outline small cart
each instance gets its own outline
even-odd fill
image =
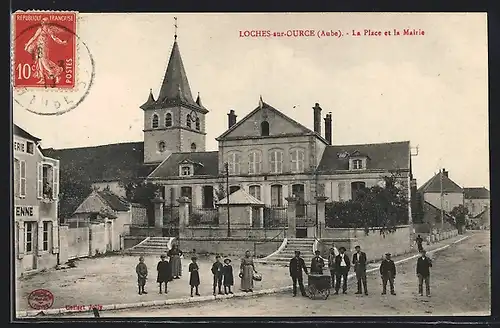
[[[308,290],[309,298],[314,299],[317,297],[321,297],[326,300],[330,296],[331,282],[331,276],[327,274],[308,274]]]

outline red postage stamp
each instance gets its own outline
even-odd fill
[[[18,88],[35,87],[47,87],[67,89],[75,88],[76,54],[76,41],[77,12],[35,12],[16,12],[13,16],[13,29],[14,33],[13,40],[13,75],[14,87]]]

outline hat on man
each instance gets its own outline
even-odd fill
[[[231,259],[227,258],[226,259],[225,258],[223,262],[226,263],[230,263],[231,261]]]
[[[386,256],[391,256],[391,253],[385,253]]]
[[[166,257],[167,256],[163,254],[160,256],[161,259],[165,259]]]
[[[318,250],[316,250],[315,253],[316,255],[320,255],[321,252]]]
[[[344,251],[345,253],[346,249],[345,247],[341,247],[340,246],[339,251]]]

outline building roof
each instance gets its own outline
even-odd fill
[[[436,212],[441,212],[441,209],[430,203],[426,201],[424,201],[424,211],[426,210],[426,206]],[[450,214],[445,211],[443,211],[445,218],[450,219],[448,220],[453,220],[453,218]]]
[[[130,209],[130,203],[123,198],[117,195],[110,191],[106,190],[100,190],[95,192],[102,198],[111,209],[115,211],[129,211]]]
[[[186,104],[200,112],[205,113],[209,112],[201,104],[201,99],[194,100],[191,91],[186,72],[183,63],[177,41],[174,41],[168,64],[164,76],[158,97],[155,101],[151,89],[147,101],[140,107],[144,110],[156,108],[163,108],[169,104]]]
[[[94,190],[90,195],[85,198],[74,212],[74,214],[87,213],[92,213],[109,214],[105,216],[112,218],[115,218],[114,212],[126,212],[130,210],[130,203],[123,198],[119,196],[108,190]],[[88,199],[97,196],[105,206],[104,208],[101,206],[95,207],[95,203],[90,202],[89,204],[87,201]]]
[[[336,171],[349,169],[349,158],[351,154],[358,156],[361,154],[369,158],[367,164],[367,169],[380,169],[387,170],[410,169],[410,141],[404,141],[402,142],[381,143],[373,144],[336,145],[326,147],[318,168],[318,173],[331,174]]]
[[[43,150],[45,155],[60,160],[61,170],[83,168],[86,174],[91,182],[100,182],[119,181],[126,177],[145,178],[157,165],[144,165],[144,146],[143,142],[130,142],[128,143],[122,143],[89,147],[58,149],[49,148]]]
[[[482,211],[473,217],[474,219],[485,218],[489,217],[490,215],[490,210],[488,206],[487,208],[486,208]]]
[[[470,187],[468,188],[463,188],[464,192],[464,195],[465,199],[490,199],[490,194],[489,190],[484,187]]]
[[[16,124],[14,124],[13,129],[13,134],[23,138],[37,142],[41,140],[41,139],[36,137],[29,133],[25,130],[20,127]]]
[[[253,110],[239,121],[232,126],[222,134],[215,139],[218,140],[225,139],[227,136],[229,134],[243,124],[247,120],[257,112],[264,109],[273,112],[287,121],[301,129],[305,135],[315,135],[319,138],[325,143],[328,143],[321,135],[315,132],[303,125],[289,117],[277,109],[270,105],[262,101],[262,98],[260,98],[259,105]]]
[[[443,174],[442,172],[436,174],[419,188],[418,188],[417,192],[426,193],[441,193],[441,189],[443,193],[463,193],[463,189],[457,184],[448,177],[447,174]],[[442,190],[441,187],[441,183],[440,179],[442,176]]]
[[[218,151],[210,151],[207,152],[173,153],[156,168],[151,173],[147,178],[160,178],[179,177],[179,165],[183,163],[188,163],[193,165],[194,169],[193,176],[218,176]]]
[[[229,204],[232,205],[263,205],[265,204],[261,201],[257,199],[245,191],[245,190],[241,188],[236,191],[230,194],[229,197]],[[219,205],[227,205],[228,199],[228,197],[226,197],[216,203]]]

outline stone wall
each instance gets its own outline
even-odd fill
[[[106,252],[107,246],[107,239],[106,232],[107,234],[105,223],[92,223],[90,231],[91,237],[91,243],[90,256],[93,256],[99,253],[102,254]]]
[[[278,238],[282,240],[286,234],[286,230],[283,228],[270,228],[266,229],[262,228],[253,228],[246,226],[244,227],[231,225],[231,237],[239,238],[258,239],[267,239]],[[211,226],[198,226],[194,227],[186,227],[182,236],[182,238],[207,238],[214,237],[223,238],[227,237],[227,227],[222,226],[216,227],[218,226],[209,227]]]
[[[238,258],[242,257],[246,250],[250,250],[256,257],[264,257],[276,251],[282,243],[282,239],[258,239],[250,240],[246,238],[237,238],[233,237],[229,238],[213,237],[181,238],[180,237],[179,242],[181,250],[188,252],[195,248],[198,254],[220,254],[223,256],[232,256]]]

